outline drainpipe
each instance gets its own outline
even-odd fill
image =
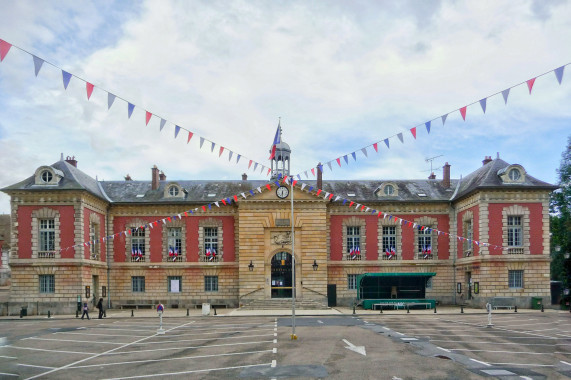
[[[110,297],[111,299],[110,293],[111,295],[110,286],[110,267],[109,242],[107,239],[106,244],[106,253],[107,275],[107,294],[108,302],[107,309],[109,309],[111,304]],[[110,236],[108,229],[109,229],[109,221],[110,203],[107,207],[106,218],[106,226],[105,230],[107,231],[107,236]]]
[[[451,239],[454,244],[451,244],[450,250],[453,255],[453,290],[452,288],[453,294],[453,300],[455,306],[457,304],[456,279],[456,268],[457,250],[456,252],[457,247],[457,243],[456,239]],[[455,229],[457,226],[457,214],[454,205],[450,201],[450,206],[452,215],[451,220],[453,224],[452,225]],[[458,235],[458,231],[456,229],[455,235]]]

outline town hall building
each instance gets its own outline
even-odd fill
[[[313,180],[284,183],[283,178],[290,176],[290,146],[281,141],[272,160],[272,180],[249,180],[245,174],[237,180],[169,180],[155,165],[148,180],[101,181],[80,170],[73,156],[37,168],[28,178],[1,190],[11,197],[11,242],[10,255],[11,283],[9,313],[14,315],[25,305],[30,313],[74,313],[78,301],[103,299],[113,307],[144,307],[162,303],[168,308],[187,308],[207,304],[235,307],[284,299],[317,303],[323,307],[360,303],[367,299],[429,299],[444,304],[485,305],[493,296],[513,297],[518,307],[530,307],[533,296],[549,302],[550,280],[549,194],[557,187],[532,177],[523,166],[487,156],[468,176],[452,180],[448,163],[444,165],[441,180],[433,174],[426,180],[325,180],[320,165]],[[365,277],[375,288],[363,291]],[[295,280],[292,275],[292,260],[295,264]]]

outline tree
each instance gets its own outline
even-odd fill
[[[551,227],[551,255],[552,259],[551,266],[551,279],[564,282],[564,287],[571,288],[570,274],[566,269],[564,255],[571,252],[571,136],[569,136],[566,150],[562,153],[562,157],[560,167],[557,171],[559,178],[559,189],[552,193],[550,204],[551,217],[550,215]]]

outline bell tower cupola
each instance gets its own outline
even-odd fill
[[[280,119],[276,133],[274,143],[270,149],[271,171],[271,176],[272,180],[277,178],[280,173],[281,177],[290,175],[290,161],[291,149],[287,143],[283,142],[282,138],[281,119]]]

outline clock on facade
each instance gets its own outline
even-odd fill
[[[277,188],[276,193],[279,198],[283,199],[289,196],[289,190],[288,188],[284,186],[281,186]]]

